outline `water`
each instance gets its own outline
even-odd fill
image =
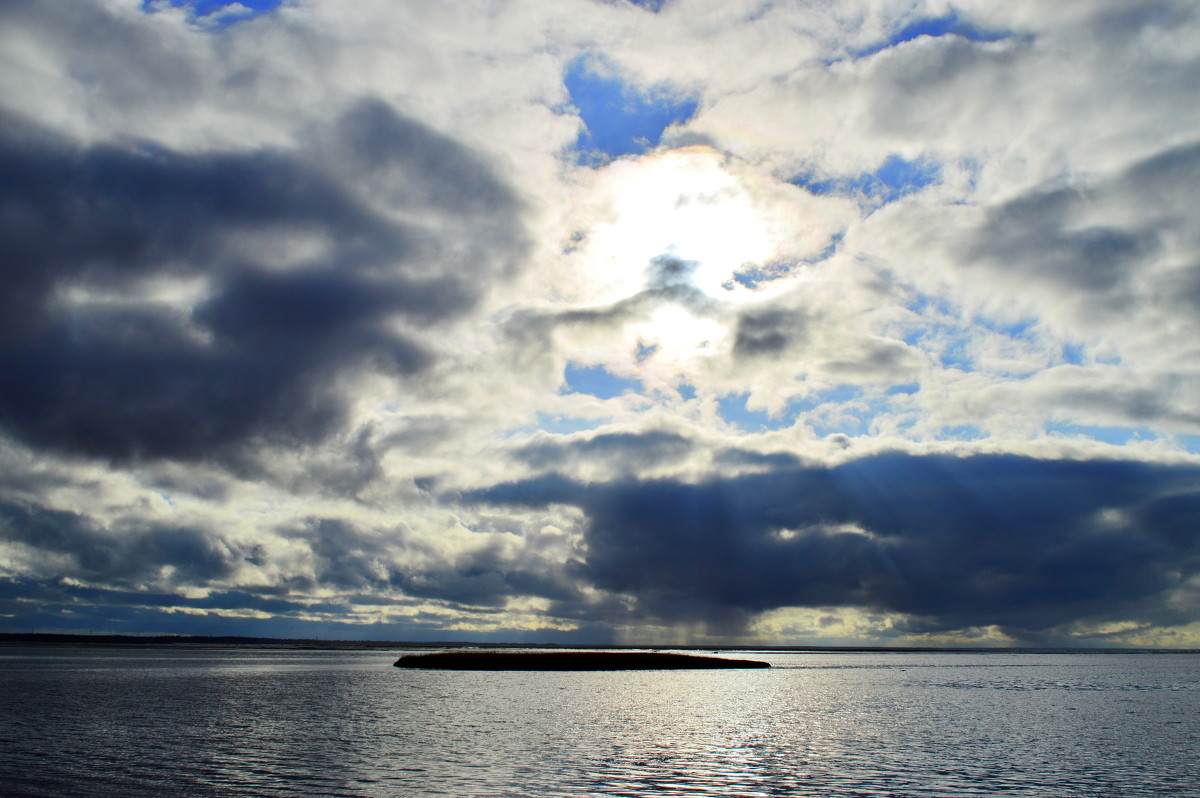
[[[0,648],[0,795],[9,796],[555,796],[958,796],[1200,796],[1200,655],[863,654],[757,654],[777,667],[764,671],[568,673],[490,673],[413,671],[392,668],[393,652],[339,652]]]

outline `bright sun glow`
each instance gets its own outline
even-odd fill
[[[714,319],[697,318],[686,309],[675,305],[665,305],[655,310],[647,322],[631,325],[630,331],[640,345],[655,347],[654,358],[659,362],[680,364],[694,357],[712,354],[724,341],[728,334],[727,326]]]
[[[777,255],[776,237],[743,179],[728,168],[722,156],[710,148],[694,146],[642,158],[618,160],[596,173],[594,217],[604,220],[597,224],[593,221],[574,255],[581,288],[590,304],[605,305],[629,299],[660,285],[692,287],[701,292],[693,297],[652,299],[649,315],[628,324],[622,344],[620,353],[609,351],[615,361],[626,361],[636,349],[643,353],[638,371],[675,371],[697,358],[713,354],[726,342],[728,334],[721,307],[762,297],[734,280],[738,272],[750,266],[766,264]],[[651,265],[665,257],[684,263],[681,272],[665,276]]]
[[[690,281],[710,297],[734,302],[749,293],[731,282],[736,272],[748,264],[765,263],[776,253],[770,229],[737,176],[724,169],[722,156],[708,147],[694,146],[640,159],[617,161],[607,167],[607,192],[611,198],[609,221],[596,228],[589,237],[584,254],[590,276],[603,286],[604,301],[614,301],[634,294],[647,287],[648,267],[654,258],[665,255],[696,263]]]

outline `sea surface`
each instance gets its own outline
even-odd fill
[[[1113,796],[1200,796],[1200,654],[824,654],[736,653],[773,663],[771,670],[577,673],[416,671],[392,668],[398,652],[260,650],[88,649],[0,647],[0,795],[6,796],[470,796]]]

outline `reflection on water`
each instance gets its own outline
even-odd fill
[[[955,795],[1092,796],[1200,795],[1200,657],[1194,655],[770,654],[773,670],[586,673],[496,673],[399,670],[390,667],[396,653],[363,652],[55,650],[0,648],[0,783],[10,796],[240,796],[244,795],[417,796],[715,795],[730,796],[930,796]]]

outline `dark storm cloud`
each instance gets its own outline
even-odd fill
[[[970,256],[1000,262],[1013,269],[1035,269],[1038,274],[1051,281],[1094,294],[1112,294],[1134,274],[1142,258],[1154,251],[1158,235],[1153,232],[1142,233],[1105,225],[1095,225],[1078,229],[1071,218],[1080,211],[1086,199],[1082,192],[1071,189],[1056,189],[1023,196],[1007,203],[991,214],[985,240],[978,243]]]
[[[356,181],[366,181],[390,207],[433,208],[469,218],[477,225],[485,225],[496,238],[482,241],[487,248],[516,248],[519,233],[510,215],[515,209],[516,201],[510,189],[498,180],[489,164],[459,143],[414,120],[399,115],[391,107],[380,101],[362,101],[337,122],[331,144],[343,161],[342,168],[351,172]]]
[[[972,98],[961,93],[964,86],[981,85],[990,89],[1000,80],[1006,79],[1022,64],[1022,58],[1032,46],[1033,37],[1018,36],[990,44],[953,35],[926,39],[883,50],[873,55],[876,83],[873,87],[868,123],[875,132],[889,136],[915,137],[936,135],[927,126],[934,124],[949,130],[978,110],[973,100],[986,102],[987,92],[981,92],[980,98]],[[953,98],[956,107],[951,109],[944,106],[948,98]],[[937,113],[936,118],[927,114],[931,109]]]
[[[734,344],[734,355],[740,357],[775,356],[790,348],[804,343],[808,336],[808,317],[804,311],[789,309],[768,308],[747,311],[738,319]]]
[[[317,138],[313,151],[262,151],[195,155],[151,146],[76,145],[11,115],[0,119],[0,236],[8,253],[0,279],[0,426],[30,444],[114,459],[142,457],[202,458],[254,440],[293,443],[317,440],[338,426],[346,409],[332,378],[348,369],[370,369],[393,375],[413,374],[429,364],[433,355],[418,339],[395,331],[392,319],[426,325],[459,315],[471,307],[489,277],[508,271],[521,245],[516,200],[479,159],[460,145],[374,102],[363,102]],[[298,266],[267,244],[249,252],[230,243],[244,234],[280,235],[291,232],[315,235],[328,242],[327,251]],[[158,277],[199,278],[208,293],[194,308],[169,308],[144,297],[144,280]],[[416,206],[445,220],[439,225],[406,228],[366,203],[358,177],[370,172],[373,189],[391,211]],[[70,303],[63,296],[69,290],[117,295],[120,301]]]
[[[3,317],[9,336],[33,334],[49,320],[54,290],[74,286],[127,288],[149,273],[177,276],[221,275],[232,267],[272,266],[269,252],[262,263],[242,264],[224,250],[224,236],[234,232],[287,229],[338,236],[355,249],[336,253],[353,258],[351,264],[402,259],[411,247],[404,234],[350,197],[334,180],[312,169],[290,154],[267,152],[194,155],[148,146],[77,146],[23,120],[0,115],[0,166],[7,177],[0,189],[2,235],[10,256],[3,274]]]
[[[1200,200],[1200,144],[1180,145],[1141,161],[1110,179],[1098,181],[1086,189],[1071,187],[1041,187],[994,208],[961,253],[967,261],[982,261],[1001,271],[1014,272],[1071,292],[1073,301],[1087,302],[1088,311],[1132,309],[1148,278],[1147,263],[1162,256],[1165,242],[1176,238],[1185,245],[1185,257],[1197,257],[1196,240],[1189,210]],[[1191,312],[1196,277],[1186,266],[1152,277],[1151,292],[1166,296],[1179,287],[1184,295],[1167,303]]]
[[[572,606],[580,600],[577,585],[551,550],[559,538],[532,530],[507,548],[491,536],[481,536],[478,544],[449,556],[415,539],[403,528],[367,530],[341,519],[319,518],[279,532],[291,542],[277,583],[248,589],[227,586],[241,567],[272,568],[280,554],[270,541],[249,547],[226,540],[211,530],[128,519],[104,525],[84,514],[49,509],[30,503],[0,501],[0,541],[21,546],[44,565],[41,572],[0,581],[0,613],[24,603],[9,615],[25,616],[36,610],[53,615],[59,605],[81,611],[89,605],[131,608],[191,607],[199,609],[248,610],[283,615],[301,612],[350,613],[355,604],[385,604],[427,599],[463,609],[503,608],[511,598],[537,596]],[[169,591],[173,588],[181,590],[200,588],[210,592],[200,599]],[[316,590],[335,595],[323,603],[302,599]],[[311,569],[294,570],[296,563],[307,561]],[[86,587],[62,579],[88,582]],[[295,543],[307,550],[301,556]]]
[[[893,380],[901,380],[913,377],[920,372],[921,358],[906,344],[892,340],[880,338],[863,340],[860,344],[860,350],[853,359],[844,359],[824,361],[823,368],[832,373],[850,377],[877,379],[883,377]]]
[[[796,455],[786,452],[774,452],[766,453],[744,449],[732,447],[720,450],[714,454],[713,460],[717,465],[748,466],[775,469],[784,469],[799,466],[801,461]]]
[[[1078,379],[1079,385],[1062,388],[1054,393],[1056,403],[1075,412],[1084,411],[1115,414],[1124,421],[1146,425],[1157,422],[1174,422],[1191,426],[1200,425],[1200,415],[1188,409],[1172,406],[1169,395],[1160,390],[1123,385],[1103,386],[1090,385],[1083,379]],[[1084,369],[1063,367],[1063,371],[1077,376],[1084,375]]]
[[[245,556],[238,546],[229,543],[210,531],[191,527],[161,525],[140,521],[107,528],[82,514],[47,509],[33,504],[2,502],[0,506],[0,539],[26,546],[36,551],[40,560],[54,563],[62,576],[101,581],[108,585],[133,587],[160,577],[172,583],[186,585],[202,584],[229,575]],[[171,569],[169,576],[162,573],[165,568]]]
[[[647,319],[660,307],[673,304],[683,307],[698,317],[707,317],[716,314],[719,305],[693,282],[692,275],[697,265],[696,261],[686,261],[667,254],[650,259],[644,271],[645,281],[643,288],[630,296],[610,304],[552,312],[525,310],[514,313],[505,326],[505,332],[526,353],[547,349],[546,340],[560,327],[614,328],[633,321]]]
[[[1197,13],[1194,5],[1163,0],[1124,0],[1113,4],[1085,21],[1091,32],[1104,47],[1120,47],[1135,42],[1158,29],[1170,30],[1183,28],[1196,18]]]
[[[213,591],[203,597],[192,597],[171,593],[123,590],[82,586],[62,580],[0,579],[0,616],[21,618],[21,630],[77,632],[102,629],[110,632],[229,635],[246,634],[262,636],[329,637],[331,629],[319,627],[312,617],[319,614],[341,618],[353,610],[352,605],[336,601],[309,602],[288,600],[239,591]],[[271,614],[271,618],[219,617],[215,613],[229,610]],[[334,622],[333,626],[341,626],[339,637],[348,638],[361,635],[362,626]],[[194,610],[188,613],[177,612],[179,608]]]
[[[670,619],[726,621],[742,615],[786,606],[847,606],[912,615],[922,630],[951,630],[995,623],[1020,638],[1033,639],[1055,626],[1081,619],[1165,619],[1164,597],[1200,570],[1200,528],[1194,524],[1200,500],[1200,469],[1105,461],[1048,461],[1016,456],[920,456],[892,453],[865,457],[833,468],[780,465],[777,470],[691,484],[665,480],[583,484],[553,475],[478,491],[468,498],[500,504],[535,507],[558,503],[577,506],[587,514],[587,560],[577,572],[600,588],[636,596],[646,614]]]
[[[78,610],[90,605],[94,607],[159,608],[186,607],[202,609],[248,609],[280,615],[287,615],[302,611],[344,611],[346,606],[339,604],[307,603],[248,593],[244,591],[214,591],[203,597],[189,597],[172,593],[137,591],[81,586],[58,580],[27,581],[23,580],[0,581],[0,607],[22,601],[36,602],[44,607],[56,607],[71,606]]]
[[[512,456],[519,461],[538,469],[554,468],[582,461],[616,464],[632,472],[681,459],[693,449],[692,442],[682,435],[659,431],[637,433],[601,433],[589,438],[562,442],[547,440],[530,443],[516,449]]]
[[[160,457],[191,458],[223,455],[230,446],[251,442],[312,440],[329,431],[341,418],[340,398],[318,379],[320,354],[303,348],[275,352],[235,348],[214,350],[187,337],[173,321],[152,313],[91,313],[0,351],[0,421],[16,436],[31,444],[109,458]]]
[[[1169,307],[1176,311],[1200,316],[1200,262],[1178,268],[1161,280],[1159,289],[1155,298],[1160,305]]]
[[[1200,174],[1200,143],[1190,142],[1163,151],[1134,165],[1122,177],[1119,188],[1134,192],[1142,200],[1163,203],[1166,207],[1180,210],[1176,203],[1194,198],[1197,190],[1196,182]]]
[[[660,255],[651,259],[646,269],[646,284],[652,290],[663,290],[680,287],[688,287],[693,286],[693,276],[699,265],[698,261],[686,260],[670,255]]]

